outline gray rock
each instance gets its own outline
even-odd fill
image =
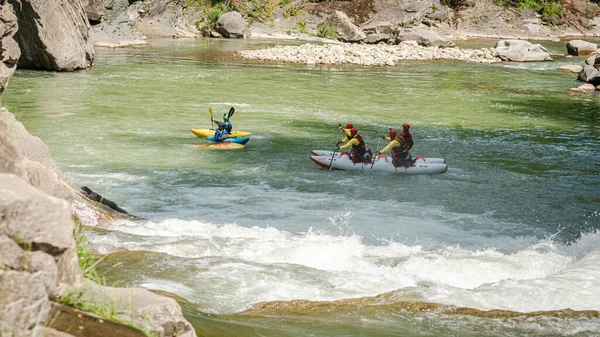
[[[92,25],[100,23],[103,21],[107,20],[108,18],[105,7],[102,3],[90,3],[84,7],[86,16],[88,20]]]
[[[599,50],[596,44],[581,40],[572,40],[567,43],[567,51],[569,55],[582,56],[587,56],[595,53]]]
[[[582,72],[580,71],[584,68],[582,66],[573,64],[566,64],[568,65],[564,65],[557,68],[558,71],[562,72],[577,73]]]
[[[591,83],[592,79],[594,79],[600,73],[599,69],[598,71],[594,66],[589,65],[585,65],[579,74],[577,80],[585,82]]]
[[[521,40],[501,40],[497,42],[492,56],[501,58],[504,61],[524,62],[547,61],[553,61],[547,49],[538,44],[533,44],[527,41]]]
[[[584,84],[579,86],[578,89],[586,93],[594,92],[596,89],[596,88],[593,84],[587,83]]]
[[[133,323],[138,326],[143,328],[158,336],[196,337],[194,328],[184,318],[180,307],[174,299],[158,295],[145,289],[137,288],[117,288],[100,286],[91,281],[86,280],[82,299],[103,305],[106,304],[115,305],[119,316],[126,320],[130,320],[133,313]]]
[[[595,54],[597,55],[592,55],[587,58],[586,59],[585,64],[594,66],[600,64],[600,54]]]
[[[374,21],[376,22],[371,22],[361,27],[362,30],[367,36],[371,34],[389,34],[393,33],[395,29],[395,25],[394,25],[388,21]]]
[[[349,17],[344,12],[336,11],[328,17],[323,24],[330,24],[334,26],[339,36],[339,40],[347,42],[359,42],[365,39],[366,35],[359,27],[355,25]]]
[[[94,60],[95,54],[93,47],[89,39],[89,30],[90,26],[80,1],[62,0],[47,1],[43,0],[7,0],[13,5],[19,24],[19,30],[15,35],[15,39],[19,45],[22,54],[18,62],[18,67],[23,68],[62,71],[68,71],[87,68],[91,66]]]
[[[224,37],[231,38],[246,38],[251,36],[251,31],[248,27],[247,23],[239,12],[233,11],[223,14],[217,21],[217,29]]]
[[[72,235],[74,227],[71,217],[71,209],[69,204],[65,201],[45,194],[14,175],[8,174],[0,174],[0,214],[4,214],[0,219],[0,235],[6,235],[13,238],[17,238],[19,244],[31,246],[33,250],[41,250],[51,255],[56,256],[62,254],[69,248],[75,247]]]
[[[14,39],[14,36],[17,31],[17,17],[14,15],[12,5],[8,3],[3,2],[0,7],[0,58],[2,61],[0,64],[0,95],[2,94],[8,84],[10,78],[15,72],[18,60],[20,57],[21,53],[17,43]]]
[[[2,305],[0,305],[0,335],[5,336],[23,337],[36,336],[40,336],[37,332],[44,323],[51,308],[50,301],[43,281],[40,274],[12,270],[0,269],[0,297]]]
[[[375,44],[383,42],[386,43],[390,40],[390,36],[387,34],[379,33],[375,33],[377,34],[371,34],[367,35],[363,42],[369,44]]]
[[[451,47],[455,46],[454,42],[448,37],[442,34],[432,30],[422,29],[405,29],[398,32],[395,39],[396,45],[404,41],[416,41],[420,45],[427,47],[431,46],[444,47]]]

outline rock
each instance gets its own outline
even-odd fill
[[[93,2],[85,6],[84,10],[88,20],[91,25],[98,24],[108,19],[105,7],[102,3]]]
[[[598,70],[593,66],[589,65],[585,65],[579,74],[577,80],[585,82],[591,83],[592,80],[600,74],[600,71]]]
[[[377,21],[375,22],[371,22],[361,27],[362,30],[367,36],[371,34],[390,34],[394,32],[395,28],[393,24],[388,21]]]
[[[390,37],[388,34],[370,34],[366,36],[366,37],[363,41],[364,43],[371,44],[376,44],[382,42],[384,42],[385,43],[389,41]]]
[[[583,67],[579,65],[569,64],[565,65],[564,65],[557,68],[557,70],[561,72],[578,73],[583,69]]]
[[[145,289],[137,288],[117,288],[100,286],[91,281],[86,280],[83,293],[80,299],[93,302],[102,306],[107,304],[116,306],[117,315],[125,320],[131,320],[133,314],[133,323],[137,326],[143,328],[157,336],[195,337],[196,335],[193,327],[184,318],[180,307],[174,299],[157,295]]]
[[[493,56],[501,58],[504,61],[523,62],[546,61],[553,61],[547,49],[538,44],[533,44],[527,41],[521,40],[499,40],[496,45],[493,52]]]
[[[80,1],[62,0],[47,1],[43,0],[7,0],[14,6],[19,25],[19,30],[15,35],[15,39],[19,45],[22,54],[18,62],[18,67],[22,68],[61,71],[69,71],[91,67],[94,60],[95,54],[92,44],[89,39],[89,30],[90,26]]]
[[[600,54],[594,54],[596,55],[592,55],[587,58],[586,59],[585,64],[595,66],[600,65]]]
[[[18,239],[19,244],[29,245],[35,250],[41,250],[53,256],[60,255],[70,248],[75,247],[72,235],[74,228],[71,218],[71,209],[69,204],[65,201],[45,194],[14,175],[6,174],[0,174],[0,214],[4,214],[0,219],[0,235],[7,235]]]
[[[51,308],[48,294],[41,275],[39,274],[22,271],[8,270],[3,267],[0,270],[0,297],[2,305],[0,307],[0,335],[5,336],[23,337],[28,336],[38,336],[37,330],[41,328]]]
[[[17,22],[17,17],[14,15],[12,5],[8,3],[3,2],[0,8],[0,58],[2,62],[0,64],[0,95],[2,94],[8,84],[10,78],[15,72],[18,60],[20,58],[21,52],[16,41],[14,40],[14,36],[18,29]]]
[[[366,36],[350,19],[344,12],[336,11],[328,17],[323,24],[330,24],[334,26],[338,35],[339,35],[339,40],[347,42],[360,42],[366,38]]]
[[[406,29],[398,32],[395,38],[396,44],[398,44],[403,41],[416,41],[420,45],[427,47],[431,46],[444,47],[454,47],[455,45],[453,41],[446,36],[442,34],[432,30],[422,29]]]
[[[587,83],[586,83],[576,88],[586,93],[594,92],[596,89],[596,88],[593,84]]]
[[[217,21],[217,30],[221,33],[223,37],[230,38],[246,38],[250,36],[251,32],[246,21],[245,21],[240,13],[235,11],[224,13]]]
[[[569,55],[582,56],[587,56],[595,53],[599,50],[596,44],[588,42],[581,40],[572,40],[567,43],[567,51]]]
[[[121,208],[114,202],[105,198],[102,196],[93,191],[86,186],[84,186],[80,189],[84,192],[86,196],[92,200],[100,203],[104,205],[117,212],[128,214],[130,214],[128,212]]]

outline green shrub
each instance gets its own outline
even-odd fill
[[[286,9],[283,14],[284,18],[288,18],[291,17],[296,16],[301,13],[302,8],[300,7],[291,7],[287,9]]]
[[[330,23],[324,23],[326,24],[322,24],[317,27],[317,34],[315,34],[319,37],[332,39],[336,39],[340,36],[339,35],[336,30],[335,26]]]

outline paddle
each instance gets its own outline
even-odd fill
[[[213,130],[214,119],[213,118],[213,112],[211,108],[210,107],[208,108],[211,119],[210,131],[211,130]]]
[[[372,164],[370,169],[372,169],[374,165],[377,154],[380,144],[381,138],[379,138],[375,154],[375,157],[372,158]]]
[[[228,113],[228,119],[230,119],[233,115],[235,110],[234,107],[231,107]]]
[[[331,159],[328,169],[329,170],[331,170],[332,166],[332,163],[334,158],[337,151],[337,149],[336,149],[339,143],[339,141],[341,130],[338,130],[338,134],[335,147],[334,146],[334,150]]]

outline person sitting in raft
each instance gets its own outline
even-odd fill
[[[377,152],[377,154],[384,153],[390,150],[392,151],[392,162],[395,167],[400,167],[402,166],[409,167],[413,165],[413,162],[408,151],[406,140],[402,136],[397,134],[395,130],[391,129],[388,134],[388,137],[382,135],[382,138],[390,142],[385,148]]]
[[[224,114],[223,117],[223,123],[216,120],[213,122],[217,124],[217,126],[221,124],[222,123],[225,125],[225,131],[226,129],[227,133],[231,133],[232,129],[232,124],[229,119],[227,114]]]
[[[215,130],[215,133],[213,137],[207,138],[208,140],[213,141],[219,143],[223,142],[227,139],[229,138],[229,132],[226,130],[225,123],[220,123],[218,124],[218,128],[219,129]]]
[[[409,124],[403,124],[402,127],[403,127],[403,131],[401,134],[401,136],[405,139],[407,147],[407,151],[410,151],[414,144],[412,137],[412,135],[409,130],[410,126]]]
[[[341,146],[335,146],[334,150],[346,149],[352,146],[353,150],[350,157],[353,163],[366,163],[370,164],[372,159],[372,153],[370,149],[366,145],[362,137],[358,134],[357,129],[353,127],[350,130],[350,136],[348,141],[345,145]]]

